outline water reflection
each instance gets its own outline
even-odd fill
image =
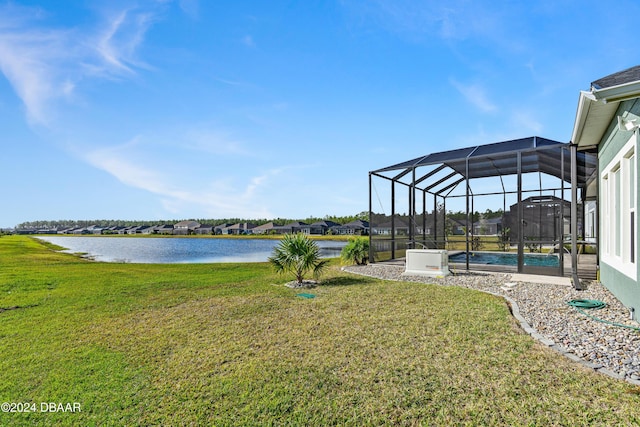
[[[41,239],[66,248],[65,252],[74,253],[85,253],[95,260],[105,262],[153,263],[211,263],[234,262],[264,262],[271,256],[274,247],[279,244],[279,240],[267,239],[183,238],[178,237],[170,238],[109,237],[40,236]],[[347,242],[331,241],[317,241],[322,258],[337,257]]]

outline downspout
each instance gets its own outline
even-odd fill
[[[571,253],[572,275],[573,285],[576,290],[583,290],[583,287],[578,276],[577,265],[577,187],[577,145],[571,143],[570,147],[571,153]]]

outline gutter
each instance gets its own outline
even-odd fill
[[[640,80],[627,83],[602,89],[598,89],[594,87],[591,88],[591,92],[595,99],[604,103],[620,102],[626,100],[640,97]]]

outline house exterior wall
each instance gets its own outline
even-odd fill
[[[616,116],[640,115],[640,106],[632,101],[622,103],[605,134],[599,146],[598,157],[599,165],[599,194],[600,206],[599,210],[600,238],[599,246],[600,256],[600,281],[606,287],[626,306],[640,311],[640,287],[638,280],[640,273],[638,258],[638,242],[640,238],[636,210],[640,187],[638,179],[638,132],[625,132],[618,129]],[[636,313],[635,318],[638,321],[640,313]]]

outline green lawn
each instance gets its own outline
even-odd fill
[[[335,263],[322,286],[309,291],[317,296],[306,300],[281,284],[291,279],[275,276],[268,264],[149,265],[96,263],[52,251],[50,246],[22,236],[0,237],[0,308],[10,310],[0,311],[0,402],[31,402],[41,409],[41,402],[79,403],[80,413],[0,413],[0,425],[481,425],[638,425],[640,421],[640,389],[585,369],[537,343],[519,329],[502,299],[466,289],[381,281],[342,273]]]

